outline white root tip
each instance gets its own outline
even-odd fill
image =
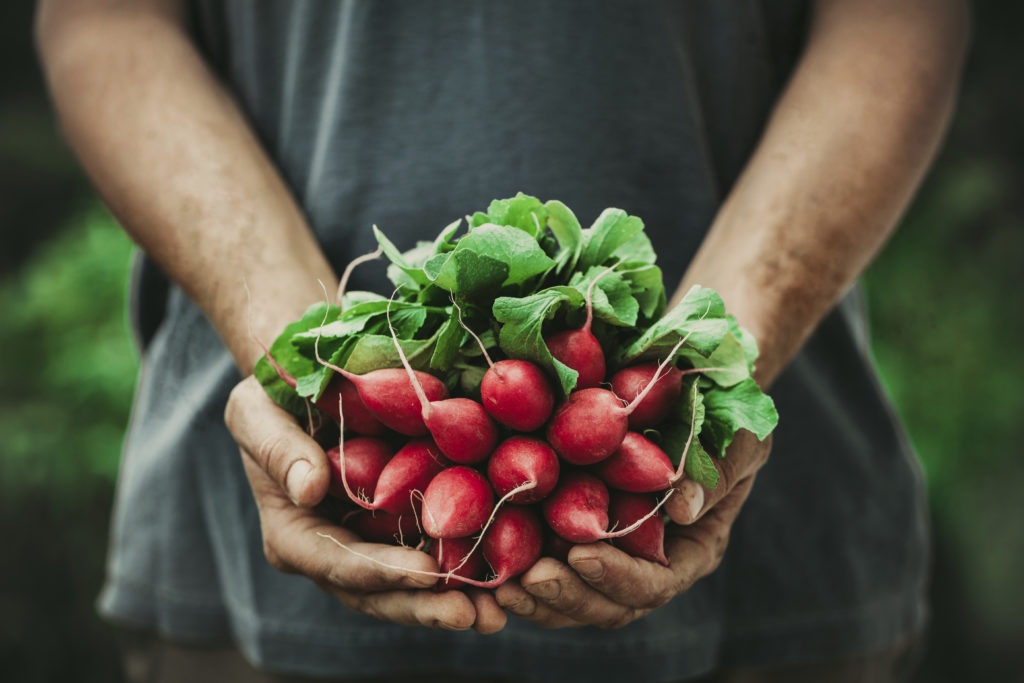
[[[409,574],[425,576],[441,579],[460,581],[480,588],[493,588],[496,584],[492,582],[482,582],[458,576],[450,577],[444,573],[424,571],[387,563],[372,557],[353,548],[340,541],[330,534],[316,530],[316,536],[329,540],[340,548],[360,558],[373,563],[381,567]]]
[[[645,522],[655,515],[658,511],[667,501],[677,489],[669,488],[663,497],[654,507],[651,511],[630,525],[620,530],[610,530],[603,535],[602,538],[615,538],[625,536],[639,528]]]
[[[343,309],[343,298],[346,291],[348,282],[352,273],[357,266],[363,263],[379,258],[383,253],[383,246],[379,246],[375,251],[357,257],[350,262],[346,267],[341,278],[337,292],[337,299],[339,307]]]

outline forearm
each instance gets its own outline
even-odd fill
[[[951,113],[966,36],[966,15],[961,2],[941,0],[910,1],[902,3],[840,2],[820,2],[812,25],[808,46],[768,125],[757,150],[721,208],[704,243],[688,269],[676,295],[677,300],[693,283],[713,287],[721,293],[729,309],[762,343],[756,378],[764,385],[770,384],[818,323],[864,269],[893,230],[936,150]]]
[[[244,374],[249,372],[261,352],[248,336],[248,305],[244,282],[252,293],[252,327],[257,336],[268,341],[322,294],[317,279],[332,287],[335,278],[294,200],[233,101],[208,70],[183,29],[178,2],[121,3],[42,1],[39,10],[37,37],[44,68],[65,136],[109,207],[132,236],[208,315]]]

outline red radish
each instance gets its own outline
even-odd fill
[[[613,540],[615,545],[634,557],[638,557],[667,566],[669,563],[664,550],[664,523],[660,516],[649,514],[653,509],[657,509],[657,500],[651,495],[623,492],[612,492],[609,508],[609,517],[615,526],[628,528],[639,520],[644,519],[642,523],[632,531]]]
[[[417,384],[413,384],[405,370],[399,368],[377,369],[362,375],[355,375],[336,366],[327,365],[354,383],[361,400],[371,414],[386,426],[406,436],[423,436],[429,431],[424,422],[418,396],[420,392],[430,401],[439,401],[448,397],[447,389],[439,379],[425,372],[413,371]]]
[[[611,488],[638,493],[662,491],[671,486],[677,470],[667,455],[655,444],[639,433],[630,431],[626,435],[621,444],[610,456],[593,466],[593,472]]]
[[[451,570],[447,573],[419,571],[385,563],[348,546],[327,533],[316,531],[318,536],[329,540],[339,547],[356,556],[382,567],[403,571],[407,573],[460,581],[468,585],[484,588],[495,588],[511,578],[525,571],[539,559],[543,544],[543,534],[541,522],[534,511],[530,507],[509,506],[498,511],[488,532],[484,534],[482,545],[483,555],[497,576],[487,581],[463,578]]]
[[[609,490],[597,477],[585,472],[577,471],[564,475],[555,490],[542,504],[544,517],[551,529],[564,539],[573,543],[589,543],[604,539],[620,538],[634,531],[655,515],[675,489],[670,489],[659,503],[648,510],[648,514],[633,521],[625,528],[609,531]]]
[[[421,420],[443,453],[454,462],[465,464],[477,463],[487,458],[493,450],[498,438],[497,428],[481,404],[466,398],[446,399],[447,391],[443,397],[430,397],[421,386],[423,375],[440,384],[439,380],[430,375],[412,369],[390,322],[390,307],[387,311],[388,323],[396,349],[408,376],[409,381],[419,402]]]
[[[525,436],[512,436],[500,444],[495,450],[488,461],[487,476],[499,496],[503,497],[529,481],[536,485],[532,488],[521,491],[508,498],[508,503],[523,504],[538,502],[549,494],[557,484],[559,472],[559,464],[557,455],[547,443],[542,440]]]
[[[452,302],[457,312],[459,323],[477,342],[489,367],[482,380],[480,390],[483,406],[490,416],[503,425],[520,432],[531,432],[540,428],[551,415],[555,400],[551,382],[540,368],[529,361],[509,359],[494,363],[481,339],[462,320],[460,308],[452,297]]]
[[[483,377],[480,388],[483,406],[492,417],[503,425],[520,432],[531,432],[540,428],[550,416],[554,406],[554,393],[550,381],[540,368],[529,361],[508,359],[493,364]]]
[[[375,491],[380,474],[393,455],[393,450],[389,444],[383,440],[370,437],[357,437],[344,441],[345,473],[348,487],[361,499],[366,500],[370,492]],[[330,493],[340,498],[348,498],[342,478],[341,465],[341,444],[326,452],[331,471]]]
[[[584,324],[580,329],[563,331],[546,339],[546,343],[552,356],[578,373],[576,389],[584,389],[598,386],[604,380],[606,367],[604,354],[599,341],[592,333],[593,311],[592,291],[597,282],[605,275],[613,270],[614,266],[603,272],[591,282],[587,289],[586,300],[587,317]]]
[[[350,499],[367,510],[382,510],[397,515],[412,514],[414,509],[412,496],[414,492],[423,492],[434,477],[448,466],[448,462],[440,453],[435,444],[428,439],[411,440],[393,456],[383,468],[377,481],[372,502],[363,500],[356,496],[347,482],[346,451],[343,444],[340,453],[340,467],[343,485]]]
[[[547,427],[547,439],[561,457],[572,464],[587,465],[597,463],[612,454],[620,445],[628,429],[630,416],[653,390],[665,369],[688,338],[689,333],[677,343],[660,364],[657,371],[645,387],[627,406],[616,395],[606,389],[590,388],[573,392],[555,412]]]
[[[556,410],[547,427],[546,433],[547,439],[561,457],[572,464],[589,465],[600,461],[612,454],[620,446],[628,428],[628,411],[611,391],[599,388],[588,388],[572,393],[564,403]]]
[[[482,579],[487,567],[486,562],[481,551],[474,549],[474,540],[470,538],[436,539],[431,546],[430,553],[438,563],[439,572],[446,575],[451,573],[454,578],[441,580],[435,585],[435,589],[442,590],[454,588],[461,584],[458,579],[465,579],[478,580]]]
[[[681,393],[683,372],[673,366],[669,366],[659,379],[655,382],[652,390],[636,407],[629,417],[629,428],[637,431],[657,425],[665,419]],[[624,368],[613,375],[611,382],[613,392],[620,398],[626,401],[631,401],[642,392],[645,387],[653,381],[658,372],[658,362],[649,362]]]
[[[497,576],[490,583],[494,588],[507,580],[524,572],[532,566],[540,557],[543,545],[543,534],[541,521],[535,511],[528,507],[509,506],[500,510],[483,539],[483,555]]]
[[[332,412],[329,413],[336,423],[342,422],[338,412],[339,403],[343,414],[345,427],[359,434],[366,436],[375,436],[385,433],[385,427],[363,403],[354,384],[343,376],[336,376],[325,391],[316,405],[323,410],[322,402],[333,406]]]
[[[423,494],[423,520],[426,533],[434,538],[463,538],[480,531],[487,522],[494,504],[494,495],[490,485],[484,476],[474,469],[460,465],[443,470],[432,479]]]
[[[590,543],[601,539],[608,528],[608,516],[609,494],[607,487],[597,478],[587,473],[577,471],[564,474],[555,490],[543,503],[542,508],[545,519],[551,529],[564,539],[573,543]]]
[[[344,525],[357,533],[363,540],[381,543],[393,543],[397,542],[401,545],[406,545],[418,539],[421,533],[414,514],[396,515],[379,510],[374,511],[364,510],[359,510],[344,520]]]

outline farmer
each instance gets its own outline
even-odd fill
[[[39,49],[65,134],[102,196],[144,252],[133,275],[131,311],[144,355],[119,482],[102,614],[125,629],[127,673],[134,680],[278,681],[303,676],[405,680],[674,680],[903,680],[925,621],[926,525],[921,475],[872,369],[857,278],[890,234],[936,151],[953,104],[967,26],[963,0],[594,3],[527,0],[471,3],[41,0],[38,18]],[[313,511],[328,486],[324,452],[264,395],[250,374],[261,351],[253,338],[269,340],[333,285],[344,262],[375,247],[369,226],[376,222],[405,249],[452,219],[519,190],[569,204],[586,223],[610,204],[644,218],[672,292],[696,283],[715,288],[761,346],[756,377],[774,396],[782,420],[770,446],[740,437],[721,464],[722,483],[711,493],[685,480],[668,508],[670,569],[632,560],[608,545],[576,547],[567,566],[547,559],[494,593],[431,592],[423,578],[378,568],[331,545],[316,530],[357,542]],[[366,544],[371,556],[422,570],[432,566],[426,555]],[[384,290],[383,267],[358,270],[352,288]]]

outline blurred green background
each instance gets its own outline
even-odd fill
[[[974,38],[957,113],[946,145],[903,224],[866,277],[877,361],[924,465],[930,487],[935,546],[929,650],[918,681],[1024,681],[1024,520],[1018,487],[1024,487],[1024,355],[1018,356],[1024,334],[1021,271],[1024,251],[1024,97],[1020,67],[1024,65],[1023,12],[1019,3],[987,2],[975,6]],[[3,230],[0,274],[0,557],[0,681],[120,681],[114,643],[92,610],[102,577],[108,519],[121,442],[137,366],[123,307],[131,245],[94,196],[58,136],[31,47],[31,3],[0,4],[0,226]]]

